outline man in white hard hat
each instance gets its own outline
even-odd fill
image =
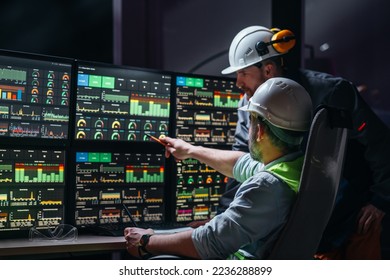
[[[222,213],[216,216],[203,226],[179,233],[158,235],[151,229],[143,229],[131,227],[125,229],[125,236],[128,252],[135,257],[148,257],[152,255],[170,254],[199,259],[261,259],[266,258],[269,251],[286,221],[298,188],[303,161],[303,154],[301,150],[301,143],[310,126],[312,115],[312,104],[309,96],[305,89],[297,83],[289,79],[283,78],[274,78],[268,80],[261,86],[257,90],[249,101],[248,105],[238,109],[250,113],[249,146],[250,153],[214,149],[191,145],[182,140],[166,137],[160,140],[166,142],[166,156],[172,155],[179,160],[194,158],[214,168],[225,175],[233,177],[242,182],[235,198],[227,209]],[[247,164],[254,164],[253,168]]]
[[[326,74],[308,70],[288,69],[285,58],[287,53],[295,45],[295,39],[291,31],[266,28],[262,26],[251,26],[240,31],[232,41],[229,51],[229,58],[230,66],[223,70],[223,74],[236,73],[238,87],[246,93],[246,97],[241,100],[239,106],[245,106],[257,87],[270,78],[277,77],[289,77],[305,87],[311,97],[314,109],[322,105],[327,105],[350,110],[353,120],[353,125],[347,145],[347,152],[342,183],[334,212],[323,237],[319,251],[324,252],[336,251],[349,243],[351,235],[357,235],[357,239],[375,228],[377,223],[382,223],[381,252],[383,258],[390,259],[390,218],[384,214],[390,210],[390,145],[390,132],[384,123],[378,118],[364,101],[353,84],[344,79]],[[248,151],[248,143],[249,115],[245,112],[240,112],[235,136],[236,142],[233,146],[233,150]],[[239,184],[231,182],[227,186],[227,190],[220,200],[220,211],[224,211],[233,198]],[[381,255],[373,254],[374,250],[355,250],[353,255],[345,258],[358,258],[362,259],[377,258]],[[381,232],[372,232],[374,236]]]
[[[295,44],[295,39],[293,33],[287,30],[272,29],[272,30],[259,26],[252,26],[242,30],[236,35],[231,44],[229,51],[229,58],[230,66],[222,71],[222,74],[229,74],[236,73],[236,85],[245,92],[245,96],[240,102],[239,107],[245,105],[249,99],[260,85],[270,78],[283,76],[283,55],[287,53]],[[234,149],[239,150],[246,150],[248,141],[248,123],[249,117],[247,113],[243,112],[239,112],[239,124],[236,131]],[[284,38],[285,42],[275,43],[279,48],[269,48],[268,45],[276,33]],[[280,40],[282,39],[274,37],[274,40]]]

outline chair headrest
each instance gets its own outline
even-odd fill
[[[332,128],[336,127],[352,129],[353,125],[351,113],[349,110],[343,108],[339,108],[332,106],[325,105],[321,105],[316,108],[315,113],[316,114],[322,109],[326,109],[328,113],[328,120],[331,127]]]

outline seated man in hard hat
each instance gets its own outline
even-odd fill
[[[261,259],[266,257],[281,229],[286,222],[298,188],[303,161],[303,154],[300,148],[305,132],[309,129],[312,117],[312,104],[309,96],[305,89],[294,81],[284,78],[274,78],[267,81],[259,88],[246,106],[239,109],[250,113],[249,147],[250,153],[245,153],[237,151],[226,151],[188,144],[182,140],[166,137],[160,140],[166,142],[166,156],[172,155],[178,160],[194,158],[212,167],[228,176],[233,176],[238,180],[243,182],[229,208],[221,214],[216,216],[203,226],[179,233],[158,235],[152,229],[126,228],[124,233],[128,252],[136,257],[150,256],[152,254],[173,254],[192,258],[211,259],[224,259],[228,258],[249,259]]]
[[[390,217],[384,214],[390,210],[390,144],[390,131],[362,99],[355,86],[345,79],[334,77],[328,74],[307,70],[290,69],[285,56],[294,45],[295,39],[291,31],[286,30],[270,29],[260,26],[252,26],[244,29],[237,34],[230,45],[229,58],[230,66],[222,71],[222,74],[236,73],[236,85],[246,93],[246,97],[241,100],[239,106],[244,106],[255,91],[257,87],[270,78],[284,76],[292,79],[305,87],[311,97],[314,109],[322,105],[344,108],[350,111],[353,119],[353,127],[349,135],[343,178],[334,212],[324,234],[319,250],[324,253],[353,244],[346,252],[352,249],[354,253],[348,256],[336,256],[343,258],[380,258],[380,250],[372,250],[375,247],[375,236],[381,235],[381,228],[376,230],[378,223],[383,225],[381,238],[382,248],[382,258],[390,258]],[[245,112],[239,111],[239,117],[235,137],[236,141],[232,150],[248,151],[248,141],[249,115]],[[229,205],[239,187],[238,182],[231,182],[220,201],[220,212],[224,211]],[[370,238],[374,243],[365,242],[371,250],[353,250],[359,245],[350,242],[351,235],[355,234],[354,240],[363,240],[360,236],[369,234]]]

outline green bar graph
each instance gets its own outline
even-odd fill
[[[18,183],[64,183],[64,164],[15,164],[15,182]]]
[[[226,96],[221,96],[221,94],[215,94],[214,101],[214,106],[218,107],[229,108],[236,108],[238,107],[239,99],[240,96],[238,94],[237,98],[236,96],[224,95]]]
[[[164,168],[159,166],[131,166],[126,171],[126,183],[163,183],[164,181]]]
[[[158,102],[158,101],[139,99],[141,100],[132,99],[130,102],[130,114],[135,115],[153,116],[160,117],[169,117],[170,106],[170,102]]]

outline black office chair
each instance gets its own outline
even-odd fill
[[[325,228],[328,222],[332,212],[342,172],[347,139],[347,127],[351,127],[351,120],[349,115],[345,111],[332,108],[321,108],[316,113],[313,120],[308,137],[305,156],[299,190],[289,218],[279,237],[271,251],[268,259],[283,259],[288,260],[297,259],[313,259]]]

